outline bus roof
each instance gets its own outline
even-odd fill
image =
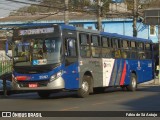
[[[117,38],[116,37],[121,39],[130,40],[137,41],[148,42],[152,42],[152,40],[148,39],[134,37],[130,36],[122,35],[115,33],[102,32],[94,30],[85,29],[83,28],[78,28],[77,26],[77,28],[73,26],[65,25],[61,25],[61,28],[64,29],[75,30],[83,32],[91,33],[95,33],[99,34],[103,36],[113,37]]]
[[[61,26],[60,24],[61,28],[61,29],[65,29],[72,30],[76,30],[76,27],[67,25],[62,24]]]
[[[130,36],[122,35],[115,33],[113,33],[101,32],[102,37],[103,35],[106,36],[110,37],[114,37],[117,38],[115,37],[119,38],[129,40],[141,41],[146,42],[152,42],[152,40],[148,39],[139,38]]]
[[[62,24],[60,25],[61,29],[64,29],[76,31],[76,30],[79,31],[90,33],[94,33],[99,34],[103,36],[113,37],[117,38],[116,37],[121,39],[130,40],[139,41],[148,42],[152,42],[152,40],[148,39],[139,38],[130,36],[122,35],[115,33],[102,32],[94,30],[92,30],[81,28],[76,27],[68,25]],[[50,27],[56,25],[58,26],[58,24],[28,24],[24,25],[18,26],[18,29],[26,28],[41,27]],[[17,30],[17,27],[16,28]]]

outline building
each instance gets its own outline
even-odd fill
[[[60,14],[49,14],[33,16],[11,16],[4,18],[0,19],[0,26],[8,26],[26,24],[40,24],[44,23],[49,24],[64,24],[64,14],[62,13],[58,13]],[[133,31],[132,24],[133,26],[133,21],[132,19],[124,18],[103,18],[102,21],[102,25],[103,31],[112,33],[116,33],[129,36],[133,36]],[[83,27],[83,28],[96,30],[97,22],[96,16],[94,15],[78,13],[76,12],[72,12],[69,17],[70,21],[69,20],[70,25],[73,25],[79,27]],[[151,40],[155,43],[159,42],[158,41],[158,26],[152,26],[144,25],[142,22],[138,21],[137,20],[137,25],[138,35],[137,37],[149,39],[153,39]]]
[[[122,13],[123,11],[124,13],[128,11],[127,6],[127,4],[123,1],[125,0],[112,0],[112,3],[109,4],[109,8],[110,12],[113,12],[117,11]]]

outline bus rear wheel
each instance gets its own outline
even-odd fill
[[[127,86],[127,90],[132,91],[136,91],[137,87],[137,78],[135,74],[133,73],[131,74],[130,85]]]
[[[89,76],[84,76],[83,79],[81,86],[81,87],[78,91],[78,97],[79,97],[83,98],[88,96],[90,91],[91,83],[90,84],[91,80],[91,77]]]
[[[44,99],[49,97],[51,93],[50,91],[44,91],[46,90],[42,91],[38,91],[39,98],[40,97]]]

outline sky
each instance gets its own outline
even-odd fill
[[[24,4],[12,2],[5,0],[0,0],[0,18],[6,17],[10,14],[9,13],[17,10],[22,7],[26,6],[28,5]],[[23,2],[27,2],[32,3],[28,0],[19,0],[17,1]]]

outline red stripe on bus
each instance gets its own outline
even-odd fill
[[[125,61],[124,66],[121,78],[120,83],[120,85],[124,85],[124,81],[126,76],[126,63]]]

